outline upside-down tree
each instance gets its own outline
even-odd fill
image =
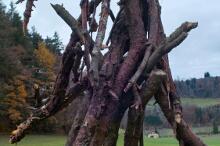
[[[192,131],[185,121],[182,115],[182,110],[180,98],[176,92],[169,65],[168,54],[174,48],[179,45],[187,38],[189,31],[197,27],[198,24],[193,22],[185,22],[172,33],[168,36],[165,35],[160,16],[161,9],[158,0],[120,0],[118,3],[120,9],[116,17],[110,8],[111,0],[81,0],[80,4],[81,10],[81,15],[76,19],[61,5],[55,5],[51,4],[56,12],[69,26],[72,30],[69,42],[63,54],[60,70],[57,76],[52,95],[46,103],[37,108],[34,108],[30,116],[13,131],[10,137],[10,142],[15,143],[21,140],[31,125],[49,117],[55,114],[64,108],[76,98],[81,98],[81,105],[76,114],[65,146],[115,146],[117,141],[120,121],[128,108],[128,118],[124,141],[124,146],[143,146],[143,123],[145,106],[153,96],[156,100],[172,128],[180,146],[206,146]],[[30,18],[32,9],[35,0],[27,0],[23,26],[25,31]],[[105,44],[103,41],[106,33],[107,22],[109,15],[113,23],[112,28]],[[95,19],[96,13],[96,8],[101,4],[101,12],[98,24]],[[93,32],[97,32],[95,40],[91,36]],[[68,88],[69,82],[73,82],[73,86]],[[19,0],[17,3],[23,2],[25,0]],[[73,78],[69,79],[72,72]]]

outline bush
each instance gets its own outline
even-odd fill
[[[218,124],[215,122],[213,122],[213,134],[218,134],[219,133]]]

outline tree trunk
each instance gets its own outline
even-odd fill
[[[69,43],[63,55],[62,64],[55,83],[53,95],[46,104],[38,108],[32,112],[26,121],[19,125],[10,138],[10,143],[14,143],[22,139],[24,134],[34,121],[39,121],[49,117],[65,107],[77,97],[86,92],[88,93],[82,98],[81,107],[78,111],[69,134],[66,146],[116,146],[120,124],[125,111],[129,108],[127,125],[124,142],[124,146],[143,146],[143,123],[145,106],[154,95],[166,117],[176,133],[177,138],[182,146],[205,146],[201,140],[194,134],[182,118],[182,109],[179,97],[176,92],[171,73],[167,54],[187,38],[189,31],[197,27],[198,23],[185,22],[173,32],[170,36],[166,37],[164,33],[160,15],[160,6],[158,0],[120,0],[119,4],[120,10],[116,18],[110,8],[110,0],[81,0],[81,14],[77,20],[61,5],[52,5],[58,15],[69,25],[73,32]],[[114,22],[108,39],[106,45],[103,45],[109,14]],[[100,3],[102,4],[100,18],[98,28],[95,20],[96,8]],[[74,83],[67,94],[67,88],[69,84],[69,77],[72,70],[74,77],[73,81]],[[30,13],[33,6],[33,1],[27,0],[26,12]],[[95,42],[92,38],[92,32],[97,32]],[[25,28],[29,20],[30,15],[25,18]],[[108,49],[104,55],[101,51],[104,47]],[[22,0],[17,3],[25,1]]]
[[[65,146],[72,146],[75,140],[82,123],[85,117],[86,113],[87,112],[90,101],[91,96],[89,92],[87,91],[84,96],[78,98],[81,98],[79,108],[77,111],[77,114],[75,115],[73,123],[69,132]]]

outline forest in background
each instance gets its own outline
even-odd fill
[[[181,97],[194,98],[220,98],[220,77],[216,76],[217,77],[212,77],[209,72],[205,72],[207,73],[204,73],[204,78],[197,79],[195,78],[184,80],[186,81],[180,80],[176,80],[175,82],[177,90]]]
[[[0,132],[7,131],[11,130],[13,128],[27,116],[31,104],[32,107],[35,103],[33,87],[34,85],[40,86],[42,90],[41,94],[50,94],[43,91],[46,89],[50,89],[52,86],[56,78],[55,73],[59,66],[59,61],[61,56],[61,52],[64,47],[60,39],[58,34],[55,32],[53,36],[44,38],[40,35],[34,27],[33,27],[27,32],[25,37],[22,31],[22,22],[21,17],[17,11],[15,6],[12,2],[6,10],[6,7],[1,0],[0,1],[0,68]],[[34,131],[50,132],[54,129],[51,123],[56,122],[55,118],[50,118],[39,125]]]

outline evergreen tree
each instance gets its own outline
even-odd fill
[[[18,12],[14,11],[15,12],[11,11],[12,14],[11,19],[12,26],[15,30],[13,34],[13,40],[16,46],[17,45],[19,44],[24,46],[25,44],[25,37],[22,30],[22,22],[21,17],[20,17]],[[14,8],[12,4],[11,8],[12,7],[11,9],[13,10]]]
[[[205,72],[204,74],[204,78],[212,77],[211,76],[209,72]]]
[[[13,2],[10,2],[9,8],[10,7],[8,11],[8,15],[10,19],[13,19],[14,13],[16,12],[16,8]]]
[[[10,45],[11,43],[11,36],[13,31],[11,27],[9,26],[11,26],[10,21],[6,13],[5,8],[6,8],[2,2],[1,0],[0,1],[0,49],[4,48]]]
[[[218,134],[219,132],[218,125],[214,120],[213,125],[213,134]]]
[[[54,53],[59,54],[61,54],[61,52],[64,48],[64,47],[57,32],[55,32],[52,38],[48,37],[45,39],[46,46]]]
[[[43,39],[41,35],[36,31],[35,27],[32,27],[31,29],[30,38],[32,42],[33,46],[33,48],[38,49],[38,44],[43,41]]]

